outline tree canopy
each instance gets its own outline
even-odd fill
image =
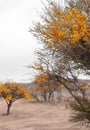
[[[70,3],[68,4],[70,5],[68,8],[62,9],[60,5],[60,8],[57,3],[49,0],[50,1],[47,1],[49,6],[49,10],[48,11],[48,7],[45,6],[44,12],[41,16],[41,18],[42,22],[40,22],[36,23],[34,27],[30,30],[39,41],[44,46],[46,46],[55,52],[57,52],[58,50],[59,54],[62,50],[62,46],[65,54],[69,56],[69,59],[74,61],[75,62],[80,63],[80,64],[88,69],[90,69],[90,31],[90,17],[89,13],[90,9],[88,5],[88,8],[86,3],[86,5],[84,5],[85,9],[81,6],[82,8],[79,8],[77,2],[81,2],[80,1],[77,1],[75,5],[74,1],[72,1],[73,5],[72,7]],[[83,3],[86,2],[83,0],[82,4]]]
[[[23,98],[27,98],[26,99],[30,98],[28,91],[28,90],[23,87],[23,86],[16,83],[12,83],[8,82],[6,83],[4,83],[0,84],[0,97],[4,98],[5,102],[6,100],[7,106],[7,114],[11,113],[10,112],[10,108],[13,102],[14,102],[19,99]]]

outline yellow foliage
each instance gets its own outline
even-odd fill
[[[38,75],[35,80],[34,82],[37,84],[38,84],[38,86],[37,91],[42,93],[45,92],[53,91],[54,89],[58,90],[58,86],[61,84],[57,81],[57,79],[52,76],[48,75],[48,73],[45,73]],[[60,89],[61,91],[61,86]]]
[[[42,66],[37,64],[37,65],[31,67],[36,70],[40,70],[43,71],[43,67]]]
[[[7,102],[7,103],[12,102],[13,102],[18,99],[23,98],[27,98],[25,99],[30,98],[29,94],[27,89],[26,89],[22,86],[16,83],[8,83],[10,82],[4,84],[0,84],[0,96],[4,98]]]
[[[55,43],[61,43],[65,44],[67,43],[74,44],[80,41],[81,40],[85,41],[85,43],[89,43],[90,37],[90,27],[88,23],[87,24],[88,19],[87,15],[79,10],[75,9],[74,8],[67,11],[63,13],[62,11],[55,8],[51,11],[53,11],[53,16],[55,16],[50,18],[50,22],[48,22],[45,24],[45,28],[42,28],[41,34],[42,34],[44,40],[46,40],[53,41],[51,42],[50,42],[48,42],[48,46],[53,48],[54,46],[54,44],[53,44],[51,43],[54,42],[53,43],[57,44]]]
[[[38,84],[44,84],[48,82],[48,75],[46,74],[43,74],[39,75],[37,78],[36,76],[35,82]]]

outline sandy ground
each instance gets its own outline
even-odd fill
[[[70,114],[70,110],[62,105],[61,104],[55,105],[43,103],[31,103],[24,100],[22,100],[15,102],[12,106],[11,110],[11,114],[8,116],[5,115],[6,111],[6,103],[4,101],[0,100],[0,130],[87,130],[86,128],[82,128],[80,125],[72,124],[72,123],[68,121]]]

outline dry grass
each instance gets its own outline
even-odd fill
[[[21,100],[14,103],[11,109],[11,114],[8,116],[4,115],[6,111],[6,105],[4,101],[0,100],[0,130],[85,130],[87,129],[83,128],[79,125],[72,124],[72,123],[68,121],[70,115],[70,111],[69,109],[64,107],[64,106],[60,104],[56,105],[41,103],[31,103],[24,100]]]

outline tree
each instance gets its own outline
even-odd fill
[[[0,84],[0,97],[4,98],[5,102],[6,100],[7,106],[7,115],[11,114],[10,113],[10,109],[13,103],[19,99],[24,98],[28,99],[30,97],[27,89],[25,88],[21,85],[20,84],[7,82],[7,83]]]
[[[44,101],[48,100],[46,101],[50,101],[51,95],[52,97],[53,92],[58,90],[61,91],[62,87],[59,86],[62,86],[60,83],[53,74],[54,71],[54,73],[56,72],[57,74],[57,66],[56,64],[58,58],[58,61],[59,59],[58,57],[56,60],[55,61],[56,55],[54,56],[52,51],[48,50],[50,49],[46,47],[43,47],[43,49],[38,49],[40,50],[36,51],[37,59],[36,63],[32,66],[31,67],[39,73],[36,73],[35,77],[34,82],[35,83],[37,84],[39,93],[41,93],[44,100]],[[60,71],[63,67],[63,65],[61,69],[59,69]]]
[[[90,28],[89,15],[85,12],[84,11],[77,8],[72,7],[66,8],[63,11],[62,8],[56,5],[58,4],[49,0],[48,0],[48,4],[49,6],[50,7],[45,7],[43,15],[41,15],[42,22],[38,22],[30,31],[34,34],[34,36],[38,38],[40,43],[48,47],[54,51],[54,52],[59,51],[60,53],[62,46],[64,50],[68,54],[69,58],[75,62],[80,63],[80,64],[88,69],[90,69],[90,48]],[[79,51],[78,52],[78,53],[75,52]],[[89,6],[88,9],[89,11]],[[49,8],[49,11],[48,9]]]
[[[52,95],[54,91],[61,90],[59,88],[60,84],[53,76],[48,73],[43,73],[39,75],[35,78],[34,84],[35,82],[38,86],[37,91],[39,91],[43,97],[43,98],[45,102],[48,101],[49,102]]]
[[[64,85],[67,90],[68,90],[75,101],[81,108],[84,112],[86,111],[87,112],[82,101],[86,101],[87,99],[87,105],[89,105],[88,102],[88,97],[86,96],[86,92],[82,87],[78,80],[78,74],[83,73],[85,74],[90,72],[90,15],[89,17],[90,6],[87,6],[87,1],[85,5],[84,2],[88,0],[82,0],[83,1],[81,6],[77,5],[79,4],[81,0],[77,0],[76,2],[72,0],[72,2],[67,3],[68,6],[64,9],[55,2],[48,0],[47,1],[48,3],[46,7],[44,4],[44,11],[42,15],[41,14],[41,19],[42,21],[35,24],[34,25],[34,26],[30,31],[39,41],[42,45],[44,49],[48,50],[50,52],[47,54],[51,54],[53,56],[48,55],[48,60],[53,61],[55,62],[48,62],[48,68],[44,67],[43,71],[46,71],[46,69],[50,76],[51,75],[60,83]],[[74,89],[80,91],[80,95],[83,100],[80,101],[78,96],[77,93],[72,92],[71,87],[69,87],[70,83]],[[86,117],[84,119],[89,121],[86,122],[90,122],[89,118]],[[39,66],[45,65],[45,61]],[[44,59],[47,57],[46,55]],[[84,4],[84,9],[83,7]]]

